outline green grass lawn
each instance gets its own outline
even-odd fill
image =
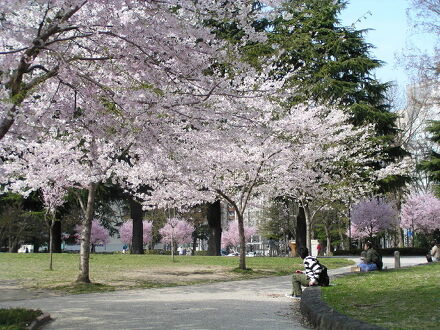
[[[54,271],[48,271],[48,254],[20,254],[0,253],[0,280],[16,280],[21,284],[28,287],[42,289],[54,289],[72,293],[115,290],[116,289],[159,287],[218,281],[252,278],[264,276],[286,275],[291,273],[296,269],[302,269],[302,260],[298,258],[256,257],[246,259],[247,268],[252,268],[252,272],[237,272],[233,270],[238,267],[239,257],[176,256],[173,263],[171,256],[165,255],[96,254],[91,255],[90,264],[90,277],[94,285],[82,286],[72,284],[78,276],[79,254],[54,254]],[[353,264],[350,260],[330,258],[322,262],[329,268],[336,268]]]
[[[358,319],[390,329],[440,329],[440,262],[427,265],[379,272],[353,274],[336,279],[332,282],[336,285],[323,288],[323,297],[327,304],[342,313]]]
[[[39,310],[30,310],[19,308],[13,308],[9,309],[0,309],[0,330],[18,330],[25,329],[34,319],[43,313]]]

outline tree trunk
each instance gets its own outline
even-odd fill
[[[303,207],[304,209],[305,218],[306,226],[306,245],[310,255],[312,254],[311,239],[311,220],[310,210],[307,204]]]
[[[193,237],[192,248],[192,250],[191,255],[194,256],[195,256],[196,249],[197,245],[197,237]]]
[[[399,224],[396,224],[396,229],[398,245],[399,248],[403,248],[404,246],[403,230],[401,229]],[[402,188],[399,188],[397,192],[396,193],[396,203],[398,215],[400,220],[401,211],[402,199]]]
[[[324,228],[326,236],[326,256],[330,256],[332,255],[331,246],[331,239],[330,230],[325,224]]]
[[[15,236],[12,240],[10,237],[9,241],[9,245],[8,252],[11,253],[17,253],[19,248],[18,238],[16,237]]]
[[[339,225],[338,232],[341,243],[341,246],[343,250],[350,250],[350,244],[348,239],[348,237],[346,241],[344,238],[344,235],[342,231],[342,229]]]
[[[142,205],[132,197],[130,195],[130,215],[133,223],[132,245],[131,250],[132,254],[144,254],[143,243],[143,217],[144,213],[142,209]]]
[[[207,213],[207,218],[209,229],[208,246],[208,250],[207,254],[210,256],[217,256],[221,255],[221,236],[222,232],[221,223],[221,205],[220,201],[216,201],[216,202],[208,204]]]
[[[51,214],[50,218],[49,233],[49,270],[53,271],[53,250],[54,232],[54,226],[55,222],[54,218],[54,214]]]
[[[244,230],[244,223],[243,214],[237,210],[238,225],[240,240],[240,258],[239,269],[244,270],[246,270],[246,259],[245,261],[246,253],[246,246]]]
[[[34,249],[34,253],[39,253],[40,244],[37,240],[37,239],[34,238],[33,241]]]
[[[303,248],[307,246],[306,235],[307,230],[306,227],[306,221],[304,209],[301,205],[297,216],[296,233],[296,248],[298,252],[299,248]]]
[[[88,198],[87,203],[86,214],[83,223],[83,229],[81,233],[80,244],[80,263],[79,268],[80,272],[77,278],[76,282],[81,283],[90,283],[89,270],[90,245],[92,221],[94,216],[94,208],[96,193],[97,183],[90,183],[88,190]]]
[[[62,251],[61,245],[62,243],[61,235],[62,235],[61,225],[61,221],[57,220],[55,220],[53,226],[52,231],[52,252],[55,253],[61,253]]]

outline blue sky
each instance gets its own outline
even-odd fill
[[[418,33],[411,28],[407,15],[407,10],[410,6],[410,0],[349,0],[348,6],[340,15],[341,24],[347,26],[355,24],[356,29],[373,29],[366,33],[366,42],[373,44],[376,48],[371,51],[374,57],[385,62],[384,67],[377,70],[376,76],[381,82],[394,81],[397,83],[400,92],[404,94],[408,80],[407,75],[403,66],[395,57],[401,55],[405,48],[416,45],[419,49],[429,51],[433,48],[434,38],[430,35]]]

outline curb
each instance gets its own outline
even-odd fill
[[[33,330],[37,329],[43,325],[44,324],[48,323],[51,319],[50,315],[48,313],[44,313],[36,318],[28,327],[25,328],[28,330]]]
[[[328,306],[321,298],[321,287],[308,287],[303,291],[302,298],[300,302],[300,308],[302,313],[306,316],[308,320],[316,329],[331,330],[351,330],[355,329],[368,330],[375,330],[384,329],[384,328],[369,324],[365,322],[351,318],[336,311]]]

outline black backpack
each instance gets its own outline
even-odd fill
[[[381,256],[378,252],[377,254],[377,258],[375,263],[376,263],[378,270],[382,270],[383,268],[382,254]]]
[[[329,279],[327,267],[319,263],[318,259],[317,261],[318,263],[322,269],[322,270],[319,276],[318,281],[318,285],[321,286],[329,286]]]

